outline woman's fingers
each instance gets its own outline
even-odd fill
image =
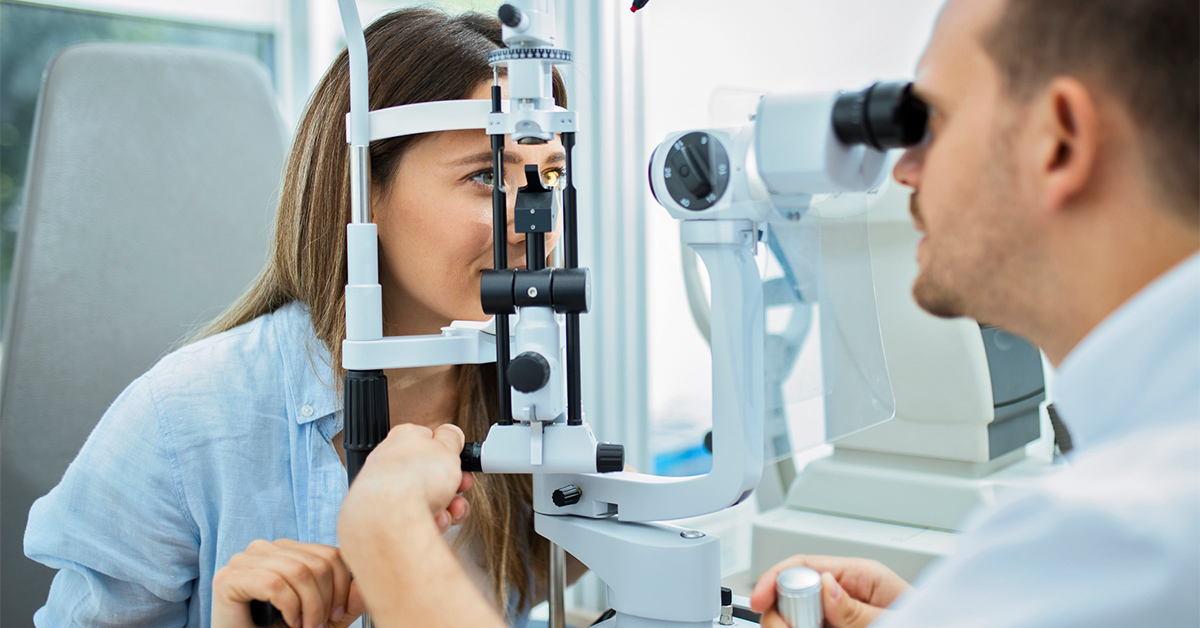
[[[336,547],[302,543],[286,539],[281,539],[274,542],[258,541],[251,543],[246,552],[235,556],[227,567],[243,572],[254,571],[272,595],[280,596],[280,604],[276,604],[274,597],[249,597],[272,602],[284,616],[286,622],[294,628],[317,628],[331,621],[337,622],[344,616],[350,603],[351,576]],[[289,597],[285,588],[292,593]]]
[[[338,548],[326,545],[301,543],[287,539],[281,539],[275,542],[285,554],[305,563],[309,568],[320,586],[322,597],[328,601],[329,617],[333,622],[341,618],[334,618],[335,610],[346,608],[352,577],[348,568],[342,560]]]
[[[256,559],[248,559],[245,554],[239,554],[214,575],[213,628],[239,628],[252,626],[249,605],[252,600],[268,601],[279,610],[288,626],[295,628],[301,626],[302,604],[299,596],[282,576],[259,565]]]
[[[292,557],[279,555],[256,556],[258,568],[267,573],[267,578],[273,581],[280,581],[292,590],[299,599],[298,608],[292,609],[299,620],[292,618],[288,611],[276,604],[276,608],[282,612],[289,625],[295,628],[318,628],[325,623],[331,610],[328,600],[328,593],[323,592],[317,576],[309,569],[307,564]],[[274,588],[282,590],[283,586],[273,585]]]
[[[350,625],[366,612],[366,607],[359,588],[357,582],[351,581],[348,595],[347,604],[343,616],[339,619],[333,619],[334,623],[334,628],[344,628]]]

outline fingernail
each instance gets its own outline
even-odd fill
[[[330,617],[331,621],[340,621],[344,615],[345,611],[345,606],[339,606],[334,609]]]

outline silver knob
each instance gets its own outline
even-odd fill
[[[815,570],[805,567],[794,567],[781,572],[776,578],[777,607],[784,620],[793,628],[821,628],[823,617],[820,574]]]

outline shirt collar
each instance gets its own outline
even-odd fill
[[[289,411],[300,425],[338,414],[342,404],[338,398],[332,359],[328,350],[315,334],[308,308],[300,301],[294,301],[278,309],[274,315],[274,324],[279,345],[281,350],[290,406]]]
[[[1073,441],[1083,448],[1116,438],[1142,428],[1166,425],[1175,421],[1200,418],[1200,254],[1194,254],[1144,288],[1105,319],[1076,346],[1062,363],[1055,385],[1055,403],[1071,431]]]

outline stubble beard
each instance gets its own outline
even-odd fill
[[[936,317],[947,319],[963,317],[965,313],[961,294],[949,286],[946,280],[937,276],[935,262],[933,258],[934,252],[929,250],[929,257],[920,269],[913,285],[912,292],[915,302],[926,312]],[[910,199],[910,212],[916,224],[921,225],[921,214],[917,196],[915,193]]]
[[[1021,274],[1028,271],[1018,260],[1029,255],[1028,243],[1008,212],[1022,201],[1014,193],[1016,178],[1014,151],[1007,138],[1012,136],[1012,125],[1001,125],[991,142],[989,163],[976,183],[977,193],[967,206],[951,209],[959,212],[949,233],[932,234],[927,244],[926,258],[913,285],[913,296],[918,305],[929,314],[941,318],[969,317],[991,325],[1011,303],[1014,285],[1022,283]],[[910,201],[910,210],[916,223],[922,225],[919,196],[914,194]],[[940,228],[948,228],[947,221],[943,220]]]

